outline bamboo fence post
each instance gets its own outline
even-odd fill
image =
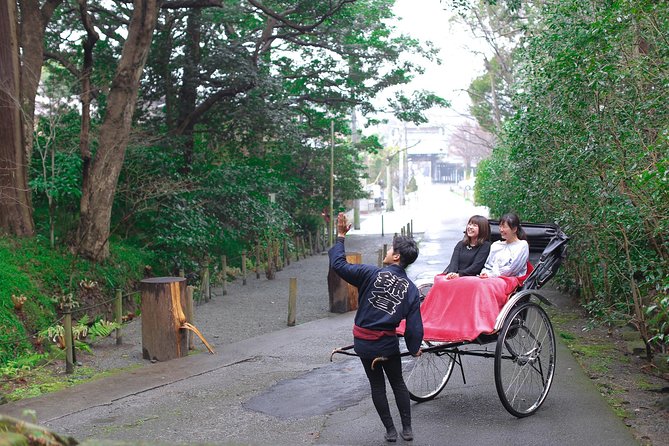
[[[296,322],[296,310],[297,288],[297,278],[290,278],[289,289],[288,311],[287,326],[294,326]]]
[[[122,290],[118,289],[117,288],[115,296],[115,320],[119,327],[115,330],[116,338],[116,345],[122,345],[122,332],[121,328],[122,320]]]
[[[194,326],[194,305],[193,301],[194,291],[194,286],[186,286],[186,302],[185,314],[187,322]],[[187,334],[188,338],[188,350],[194,350],[194,333],[190,330],[185,330]]]
[[[222,280],[222,295],[227,295],[227,256],[222,254],[221,258]]]
[[[247,255],[246,250],[242,250],[241,257],[242,266],[241,264],[242,280],[242,285],[246,285],[247,283],[247,278],[246,261],[246,257]]]
[[[63,335],[65,343],[66,361],[66,373],[69,374],[73,373],[74,366],[73,351],[74,345],[73,347],[72,324],[72,316],[69,307],[64,315],[63,329],[64,331]]]
[[[260,243],[258,242],[256,243],[255,258],[256,258],[255,267],[256,279],[260,279],[260,272],[261,256],[261,252]]]

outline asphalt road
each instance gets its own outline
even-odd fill
[[[24,409],[35,409],[40,424],[80,440],[91,438],[125,441],[131,444],[292,445],[383,445],[383,428],[373,407],[362,368],[356,358],[336,357],[329,362],[331,349],[351,343],[352,312],[327,317],[247,339],[218,345],[215,355],[199,354],[167,362],[153,364],[38,398],[0,406],[0,413],[21,417]],[[456,368],[446,389],[432,401],[412,405],[415,445],[609,445],[638,445],[626,427],[615,415],[558,339],[557,369],[551,390],[543,406],[531,417],[518,419],[507,413],[498,399],[494,383],[492,359],[464,357],[467,385]],[[444,268],[447,258],[470,215],[482,211],[443,188],[432,188],[432,194],[384,217],[384,230],[412,220],[421,244],[419,261],[408,273],[414,280],[428,277]],[[380,215],[364,219],[361,230],[352,232],[351,240],[361,241],[379,234]],[[308,261],[322,270],[324,282],[327,270],[327,256],[314,256],[301,261],[300,269],[306,270]],[[399,418],[390,393],[391,408],[399,425]],[[442,200],[445,206],[433,206]]]

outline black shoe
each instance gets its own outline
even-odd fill
[[[412,441],[413,439],[412,427],[404,427],[401,433],[400,434],[402,438],[406,441]]]
[[[395,428],[391,427],[392,428],[387,428],[387,432],[384,435],[384,439],[388,442],[396,442],[397,440],[397,432]]]

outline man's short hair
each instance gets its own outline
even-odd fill
[[[417,259],[419,252],[416,242],[413,238],[406,236],[396,236],[393,240],[393,252],[400,254],[400,266],[405,269]]]

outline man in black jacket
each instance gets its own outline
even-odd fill
[[[398,337],[395,331],[402,320],[406,318],[405,342],[410,353],[415,356],[419,356],[423,333],[419,293],[415,285],[407,276],[405,271],[406,267],[415,261],[418,255],[418,249],[414,240],[404,236],[395,237],[391,248],[384,259],[384,268],[361,264],[349,264],[346,260],[344,242],[346,234],[350,228],[345,215],[341,212],[337,217],[337,239],[335,245],[329,250],[330,265],[344,280],[358,288],[358,306],[353,331],[355,352],[360,358],[370,383],[373,403],[386,429],[385,440],[392,442],[398,440],[386,395],[384,371],[393,390],[403,426],[401,434],[403,439],[409,441],[413,439],[411,423],[410,396],[403,379]],[[378,357],[387,358],[372,368],[372,361]]]

